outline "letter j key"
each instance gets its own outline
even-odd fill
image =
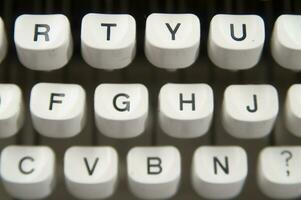
[[[276,119],[278,112],[278,97],[276,89],[270,85],[231,85],[225,89],[222,111],[222,119],[223,125],[226,131],[231,135],[238,138],[259,138],[264,137],[270,133],[272,129]]]

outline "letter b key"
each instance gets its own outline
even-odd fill
[[[162,147],[138,147],[132,148],[129,152],[127,156],[127,173],[130,190],[139,198],[144,199],[167,199],[173,196],[177,191],[180,180],[181,170],[181,161],[180,154],[177,148],[170,146],[166,146]]]

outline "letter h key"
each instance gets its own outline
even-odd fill
[[[207,133],[211,124],[213,113],[214,106],[213,103],[213,92],[210,86],[206,84],[169,84],[164,85],[161,89],[159,95],[159,120],[160,126],[164,132],[170,136],[180,138],[194,138],[199,137]]]

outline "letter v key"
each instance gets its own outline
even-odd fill
[[[108,146],[96,147],[92,147],[74,146],[67,149],[64,158],[64,171],[65,181],[67,189],[70,194],[78,199],[102,199],[110,197],[115,191],[117,185],[118,179],[118,156],[117,151],[113,148]]]
[[[85,157],[84,156],[84,160],[88,173],[90,176],[94,174],[93,173],[99,160],[99,158],[97,157],[94,162],[92,167],[89,166],[88,159]]]

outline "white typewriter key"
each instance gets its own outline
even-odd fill
[[[55,185],[55,156],[53,151],[49,147],[43,146],[9,146],[4,148],[1,154],[1,158],[0,167],[1,177],[4,187],[9,194],[13,197],[19,199],[41,199],[49,196],[52,192]]]
[[[154,65],[161,68],[171,69],[175,69],[188,67],[194,63],[198,56],[200,41],[200,23],[198,17],[192,14],[152,14],[148,16],[146,21],[145,40],[145,53],[148,60]]]
[[[85,124],[86,118],[86,95],[84,89],[80,85],[72,84],[39,83],[35,85],[32,89],[30,99],[30,110],[32,118],[34,128],[42,135],[49,137],[62,138],[72,137],[80,133],[83,128]]]
[[[267,147],[261,151],[258,162],[257,177],[258,184],[262,192],[267,196],[273,199],[291,199],[300,198],[301,194],[301,175],[300,171],[301,167],[301,147],[293,146],[282,146],[280,147]]]
[[[72,195],[80,199],[101,199],[110,197],[114,192],[117,184],[118,170],[118,156],[116,150],[111,147],[70,147],[66,152],[64,158],[64,170],[65,180],[67,188]]]
[[[224,96],[222,110],[222,122],[225,129],[228,133],[234,137],[241,138],[261,138],[267,136],[271,131],[274,125],[278,112],[278,95],[276,90],[273,86],[269,85],[232,85],[227,87],[224,93]]]
[[[165,84],[161,89],[159,95],[159,119],[160,125],[163,131],[169,135],[173,137],[182,138],[192,138],[201,136],[206,133],[209,129],[211,124],[213,113],[213,94],[212,90],[210,86],[206,84]]]
[[[71,31],[69,22],[66,16],[59,14],[53,14],[51,15],[22,15],[17,18],[15,24],[14,39],[19,60],[25,66],[33,70],[48,71],[58,69],[66,65],[71,57],[73,49]]]
[[[144,132],[146,125],[148,114],[149,102],[148,97],[148,93],[147,89],[144,85],[140,84],[101,84],[95,89],[94,100],[94,104],[96,125],[99,131],[105,135],[109,137],[116,138],[130,138],[138,136]]]
[[[240,147],[236,146],[218,147],[213,147],[206,146],[202,147],[199,147],[195,152],[193,156],[192,171],[192,183],[193,187],[197,193],[201,196],[205,198],[212,199],[226,199],[233,198],[239,195],[244,185],[245,180],[247,176],[248,171],[247,156],[245,151]]]
[[[300,33],[301,19],[301,15],[280,15],[274,25],[273,31],[271,39],[271,52],[274,59],[278,64],[285,68],[290,69],[296,71],[301,71],[301,64],[300,66],[301,59],[301,42]]]
[[[22,96],[22,92],[20,88],[16,85],[12,84],[0,84],[0,138],[4,138],[12,136],[15,134],[22,128],[24,120],[25,114],[23,101]]]
[[[289,89],[287,93],[286,99],[284,112],[284,116],[286,127],[289,131],[291,133],[298,137],[301,137],[301,84],[293,84]]]
[[[130,150],[127,156],[127,172],[129,187],[133,194],[139,198],[144,199],[166,199],[170,198],[175,195],[178,189],[181,173],[181,160],[179,151],[175,147],[169,146],[163,147],[136,147]]]
[[[131,63],[135,56],[136,48],[136,24],[135,20],[131,15],[125,14],[97,14],[91,13],[84,16],[82,20],[81,33],[81,49],[82,55],[85,61],[92,67],[110,70],[117,69],[125,67]]]
[[[248,69],[256,65],[260,59],[265,39],[265,35],[264,22],[260,16],[254,15],[228,15],[220,14],[213,17],[210,24],[208,44],[208,54],[212,62],[218,67],[230,70],[241,70]]]
[[[5,57],[7,53],[7,48],[8,44],[7,43],[7,39],[4,23],[1,17],[0,18],[0,64]]]

